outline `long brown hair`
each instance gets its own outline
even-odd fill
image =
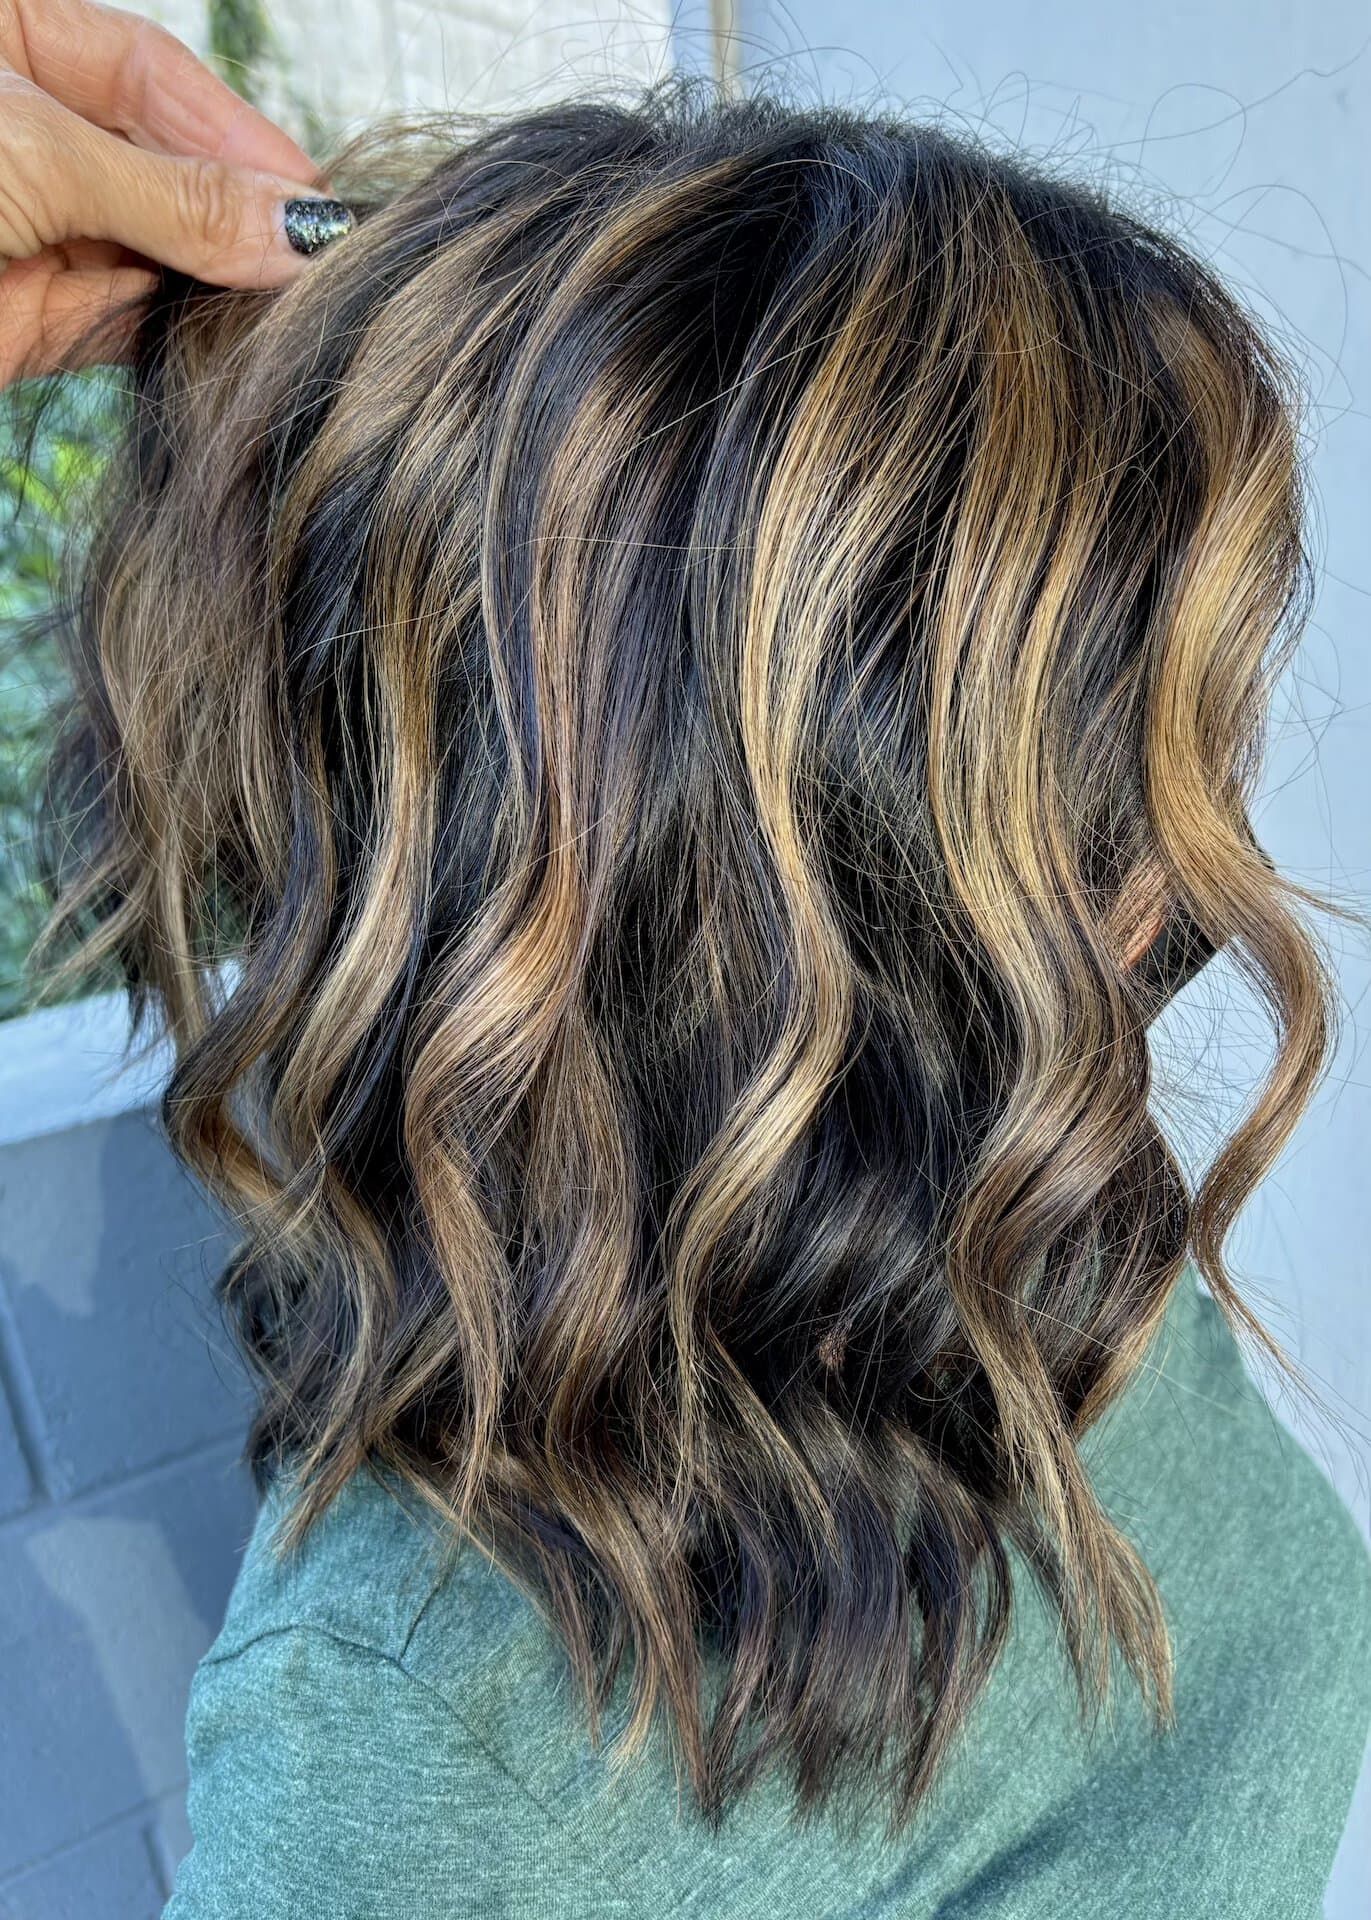
[[[632,1666],[630,1753],[661,1709],[698,1804],[713,1818],[773,1762],[791,1769],[801,1810],[848,1789],[907,1823],[1004,1640],[1015,1547],[1052,1598],[1085,1699],[1099,1697],[1116,1644],[1164,1721],[1171,1703],[1166,1622],[1148,1571],[1091,1489],[1077,1443],[1135,1371],[1188,1257],[1234,1323],[1260,1333],[1223,1264],[1228,1227],[1293,1130],[1327,1057],[1334,991],[1298,910],[1313,900],[1261,855],[1249,819],[1270,696],[1307,604],[1295,385],[1248,316],[1196,259],[1100,197],[929,126],[669,87],[631,104],[581,103],[353,150],[331,170],[360,213],[357,231],[284,292],[225,295],[167,273],[139,331],[130,428],[67,624],[77,694],[50,788],[51,951],[78,936],[68,970],[117,959],[139,1011],[165,1016],[179,1056],[163,1109],[174,1148],[243,1224],[221,1294],[261,1387],[249,1452],[262,1482],[288,1468],[292,1541],[366,1462],[394,1470],[497,1553],[562,1636],[593,1723],[618,1670]],[[1149,1025],[1174,988],[1174,953],[1233,952],[1269,1007],[1277,1041],[1268,1079],[1194,1192],[1149,1110]],[[1161,926],[1148,965],[1128,964],[1138,926]],[[712,1709],[701,1697],[706,1653],[722,1661]]]

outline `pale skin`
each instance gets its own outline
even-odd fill
[[[1158,904],[1163,890],[1156,875],[1149,874],[1136,877],[1134,886],[1119,904],[1116,915],[1119,925],[1133,929],[1125,945],[1122,961],[1125,972],[1135,967],[1160,934],[1167,917],[1166,904]]]
[[[290,248],[281,225],[283,201],[326,191],[313,162],[286,133],[245,102],[169,32],[134,13],[86,0],[0,0],[0,382],[75,367],[85,358],[115,359],[137,316],[132,311],[94,355],[80,344],[91,325],[150,291],[158,263],[225,287],[276,287],[308,268],[308,259]]]
[[[1158,909],[1140,930],[1131,943],[1124,957],[1124,968],[1130,971],[1139,961],[1159,935],[1166,918],[1165,909]]]

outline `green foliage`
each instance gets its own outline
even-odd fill
[[[208,15],[211,55],[222,76],[246,99],[255,105],[261,104],[263,68],[272,50],[272,36],[266,8],[261,0],[209,0]]]
[[[0,1018],[23,1010],[28,998],[23,964],[46,911],[34,874],[34,826],[43,766],[51,746],[65,683],[55,644],[43,630],[43,617],[53,605],[65,559],[79,551],[82,506],[103,468],[118,420],[119,386],[115,376],[98,372],[20,386],[4,396],[0,446]]]
[[[265,0],[207,0],[210,57],[222,77],[244,97],[300,140],[307,152],[326,152],[338,139],[338,129],[328,124],[294,85]]]

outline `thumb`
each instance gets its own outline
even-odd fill
[[[354,218],[345,206],[304,183],[202,157],[182,158],[150,153],[82,123],[91,152],[80,177],[80,237],[113,241],[156,262],[224,287],[270,287],[284,284],[302,270],[310,256],[351,230]]]

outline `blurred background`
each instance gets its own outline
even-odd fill
[[[1258,831],[1280,864],[1317,886],[1371,906],[1371,650],[1367,644],[1371,347],[1367,186],[1371,44],[1365,0],[1157,0],[1147,9],[1103,9],[1084,0],[907,5],[907,0],[685,0],[541,0],[158,0],[142,9],[162,20],[321,157],[349,129],[394,109],[513,107],[587,88],[632,90],[676,68],[713,75],[722,85],[913,109],[1098,180],[1211,258],[1264,318],[1305,380],[1318,599],[1300,662],[1280,691]],[[0,435],[0,1916],[15,1920],[144,1920],[158,1912],[186,1844],[182,1723],[191,1670],[216,1631],[254,1508],[237,1456],[246,1398],[210,1297],[228,1243],[210,1209],[172,1163],[155,1124],[162,1060],[118,1071],[122,1008],[107,992],[33,1011],[21,969],[40,914],[27,869],[30,807],[58,684],[54,664],[14,634],[50,598],[71,499],[103,458],[116,398],[107,378],[72,379],[31,445],[19,410]],[[1232,1262],[1249,1295],[1306,1369],[1322,1404],[1297,1403],[1267,1380],[1274,1415],[1302,1438],[1371,1532],[1371,1112],[1361,1011],[1371,973],[1366,939],[1333,928],[1327,933],[1350,1011],[1342,1046],[1322,1095],[1232,1241]],[[1260,1010],[1221,960],[1181,996],[1158,1035],[1159,1108],[1196,1167],[1244,1103],[1266,1060]],[[1364,1920],[1371,1877],[1371,1774],[1366,1775],[1326,1901],[1327,1920]]]

